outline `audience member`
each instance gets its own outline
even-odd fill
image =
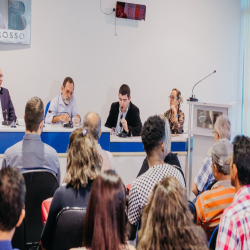
[[[144,125],[142,129],[141,136],[143,145],[146,152],[149,166],[149,170],[139,177],[132,182],[131,187],[129,194],[128,219],[127,229],[128,239],[130,240],[134,240],[138,223],[139,223],[141,216],[142,210],[147,203],[148,198],[154,187],[157,182],[161,181],[164,177],[169,176],[176,177],[183,187],[185,187],[185,181],[183,175],[177,167],[169,165],[164,163],[165,158],[168,150],[167,145],[166,138],[165,123],[160,117],[156,115],[148,118]]]
[[[92,188],[84,223],[83,244],[84,248],[76,248],[75,250],[79,249],[84,250],[88,249],[109,250],[135,249],[132,245],[127,245],[126,238],[125,206],[125,189],[120,177],[111,170],[109,170],[99,175],[94,182]]]
[[[224,212],[221,218],[217,240],[216,249],[220,250],[221,249],[231,249],[235,250],[240,249],[250,249],[250,138],[243,136],[238,136],[234,139],[233,146],[233,152],[231,158],[230,170],[231,182],[235,188],[236,192],[234,199],[232,203]]]
[[[200,193],[204,191],[207,185],[210,181],[214,180],[214,176],[213,175],[211,165],[212,167],[212,161],[211,157],[206,157],[204,160],[197,176],[196,176],[192,185],[192,191],[196,196]],[[214,141],[215,143],[218,139],[227,138],[230,142],[231,136],[231,124],[229,118],[225,115],[222,115],[218,116],[214,125]]]
[[[67,76],[64,80],[63,84],[61,87],[61,93],[54,98],[50,103],[49,110],[46,115],[45,122],[48,123],[60,123],[58,122],[69,123],[72,119],[75,124],[79,124],[81,118],[78,112],[76,100],[74,96],[74,82],[72,78]]]
[[[32,97],[27,103],[25,109],[25,114],[24,118],[26,126],[25,136],[24,134],[23,140],[17,143],[5,151],[4,156],[2,163],[2,168],[7,166],[16,167],[23,171],[28,170],[42,168],[48,169],[54,172],[57,176],[58,183],[60,184],[60,166],[58,156],[56,150],[50,146],[42,142],[40,137],[43,129],[44,117],[44,107],[43,103],[41,99],[37,97]]]
[[[202,226],[206,233],[209,240],[212,233],[215,228],[219,223],[223,212],[232,202],[235,194],[235,188],[231,185],[230,170],[230,163],[232,151],[232,146],[228,139],[224,138],[216,141],[212,147],[210,153],[212,160],[212,170],[214,177],[217,182],[212,186],[211,190],[206,191],[201,194],[198,198],[195,204],[196,209],[197,213],[197,224]]]
[[[137,249],[142,250],[149,250],[153,249],[157,250],[166,249],[172,250],[177,249],[204,250],[208,249],[205,234],[203,230],[195,225],[193,221],[192,215],[189,209],[189,203],[186,195],[186,191],[175,177],[167,177],[156,184],[149,199],[146,207],[144,208],[142,216],[142,227],[138,234],[138,245]]]
[[[180,105],[183,101],[183,96],[182,98],[181,93],[178,89],[174,88],[171,93],[169,97],[170,103],[170,109],[164,113],[165,118],[166,117],[170,124],[171,133],[174,134],[181,134],[184,132],[183,127],[185,120],[185,116],[181,109],[180,110]]]
[[[13,249],[11,243],[16,227],[20,226],[25,216],[25,212],[24,208],[26,188],[25,186],[25,182],[23,177],[20,173],[18,169],[14,168],[6,167],[0,171],[0,249],[5,250],[9,250]]]
[[[83,127],[87,127],[89,132],[91,133],[95,140],[96,146],[98,152],[102,157],[103,161],[102,162],[102,171],[108,170],[110,169],[114,169],[115,167],[113,156],[109,151],[106,151],[101,148],[100,144],[98,144],[98,141],[102,133],[101,128],[101,119],[99,115],[97,113],[93,112],[89,112],[85,115],[83,123]]]
[[[97,177],[101,170],[102,161],[100,156],[97,150],[95,141],[93,137],[86,128],[79,128],[71,133],[70,140],[67,161],[67,183],[58,188],[54,195],[51,205],[46,224],[41,237],[42,249],[49,249],[53,238],[53,232],[54,232],[57,214],[65,207],[86,207],[88,203],[91,188],[93,180]]]
[[[171,165],[175,165],[179,167],[181,170],[181,166],[177,156],[173,153],[171,153],[171,135],[169,125],[169,123],[165,116],[160,115],[160,117],[164,120],[165,124],[165,132],[167,136],[166,137],[167,153],[166,153],[167,155],[164,160],[164,162]],[[142,166],[137,176],[138,177],[146,172],[149,168],[147,158],[146,156],[143,162]]]
[[[130,89],[128,85],[124,84],[120,87],[118,96],[119,98],[119,102],[112,103],[110,110],[109,115],[105,124],[105,126],[112,129],[114,127],[117,135],[121,133],[125,133],[129,136],[133,135],[134,136],[140,136],[142,125],[140,117],[140,112],[138,108],[131,102]]]

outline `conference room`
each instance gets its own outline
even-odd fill
[[[134,219],[133,197],[139,195],[135,190],[147,189],[147,183],[151,183],[153,177],[144,177],[152,170],[151,166],[166,164],[176,166],[173,176],[179,179],[189,205],[194,209],[189,223],[195,222],[194,227],[206,231],[205,244],[213,250],[215,246],[208,245],[211,235],[196,220],[200,195],[204,192],[209,181],[216,179],[213,168],[213,152],[210,148],[217,142],[227,138],[234,151],[236,135],[250,136],[249,83],[248,27],[250,2],[246,0],[188,1],[139,0],[129,3],[110,0],[81,1],[77,0],[34,1],[28,0],[1,0],[0,7],[0,94],[2,113],[0,117],[0,165],[2,170],[7,166],[19,168],[26,183],[26,216],[20,227],[16,227],[12,244],[15,249],[36,249],[40,243],[42,249],[61,249],[45,235],[58,233],[60,242],[69,248],[80,247],[91,249],[94,245],[88,244],[82,233],[85,221],[78,227],[80,244],[68,244],[66,239],[71,237],[69,232],[58,232],[50,227],[56,220],[46,228],[46,222],[51,207],[55,191],[64,188],[71,183],[75,188],[84,187],[98,188],[80,178],[80,184],[73,184],[73,176],[71,166],[76,160],[83,161],[92,156],[93,164],[97,162],[96,149],[101,156],[101,164],[109,162],[102,170],[100,176],[94,171],[86,178],[95,184],[95,179],[101,181],[117,178],[126,187],[126,242],[138,249],[145,249],[142,231],[146,235],[143,222],[144,207],[150,204],[148,198],[156,185],[167,185],[161,176],[153,183],[138,210],[139,217]],[[51,190],[49,195],[40,194],[34,217],[29,217],[34,208],[30,207],[37,196],[36,190],[35,175],[31,170],[35,170],[37,183],[50,180],[52,187],[45,182],[44,186]],[[203,173],[204,160],[210,157],[209,177],[201,189],[198,183],[200,177]],[[88,151],[83,141],[77,147],[74,137],[80,131],[83,140],[90,140],[96,150]],[[222,136],[219,117],[224,117],[230,125],[230,137]],[[159,140],[163,149],[152,149],[158,139],[148,135],[152,132],[161,128],[164,134]],[[30,144],[29,151],[15,151],[13,146],[23,147],[32,138],[41,144]],[[157,152],[163,160],[170,153],[169,161],[150,161],[152,154]],[[38,151],[42,159],[34,163],[30,151]],[[90,216],[87,210],[91,203],[85,202],[77,205],[84,208],[84,216]],[[42,170],[52,171],[54,181],[41,176],[50,174]],[[88,155],[76,156],[79,148],[84,149]],[[34,177],[33,186],[29,189],[27,180]],[[115,176],[104,171],[104,169],[115,171]],[[87,201],[93,195],[90,191],[86,196]],[[197,238],[203,238],[193,228]],[[36,123],[37,127],[33,130],[32,123]],[[20,163],[19,157],[26,159]],[[178,160],[171,163],[172,158]],[[170,175],[164,172],[164,177]]]

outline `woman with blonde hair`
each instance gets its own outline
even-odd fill
[[[183,98],[180,91],[178,89],[174,88],[171,93],[169,97],[170,103],[170,109],[164,113],[164,115],[167,119],[169,121],[171,133],[174,134],[181,134],[184,132],[183,127],[185,119],[185,115],[184,114],[180,108],[180,104],[183,102]]]
[[[151,249],[160,250],[164,249],[171,250],[182,250],[186,249],[193,250],[207,249],[207,243],[205,234],[203,230],[194,224],[192,215],[189,209],[189,205],[185,190],[176,178],[172,177],[168,177],[156,184],[149,198],[147,206],[144,208],[142,216],[142,227],[138,234],[138,241],[139,241],[137,249],[142,250],[147,250]]]
[[[42,249],[46,249],[51,247],[56,221],[57,214],[65,207],[87,207],[88,202],[93,181],[99,174],[101,170],[102,160],[96,148],[96,144],[94,139],[92,135],[88,132],[87,128],[78,128],[72,132],[70,139],[67,160],[67,178],[65,178],[66,182],[65,184],[58,188],[54,195],[50,208],[47,221],[41,237]]]

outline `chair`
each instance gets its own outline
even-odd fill
[[[193,220],[196,225],[197,219],[196,212],[196,208],[192,201],[189,201],[189,208],[193,216]]]
[[[216,246],[216,242],[218,233],[219,225],[217,225],[217,226],[214,230],[210,238],[209,242],[208,246],[209,244],[209,249],[212,250],[214,250]]]
[[[49,101],[46,106],[45,111],[45,118],[46,116],[50,105],[50,101]]]
[[[83,225],[86,212],[86,208],[72,207],[66,207],[68,208],[64,208],[58,213],[56,223],[54,235],[52,243],[52,246],[51,250],[68,250],[71,248],[76,247],[80,247],[82,246],[83,238]]]
[[[208,183],[204,191],[211,190],[212,186],[217,182],[214,178],[214,180],[212,180],[209,182]]]
[[[20,226],[16,228],[14,235],[11,242],[13,247],[14,248],[18,248],[20,250],[26,250],[26,234],[25,225],[25,221],[23,221]]]
[[[26,246],[30,246],[39,245],[40,237],[43,227],[41,212],[41,205],[44,200],[53,196],[57,188],[59,187],[56,176],[53,172],[46,169],[40,169],[36,170],[30,170],[22,172],[25,180],[26,188],[26,196],[25,205],[26,215],[24,221],[25,221],[26,235]]]

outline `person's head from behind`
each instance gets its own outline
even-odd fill
[[[249,185],[250,183],[250,138],[245,136],[236,136],[233,142],[233,151],[231,159],[230,173],[231,177],[231,183],[234,187],[235,186],[237,192],[242,186]]]
[[[99,115],[97,113],[93,112],[88,112],[85,116],[83,122],[83,127],[89,128],[88,129],[88,130],[94,138],[97,142],[98,141],[101,135],[101,119]]]
[[[218,139],[227,138],[230,142],[231,138],[231,123],[228,117],[229,116],[223,115],[219,115],[221,116],[218,116],[214,125],[214,139],[215,143]]]
[[[139,243],[137,249],[158,249],[156,250],[165,249],[206,249],[206,237],[201,228],[197,228],[193,221],[193,217],[189,209],[189,203],[186,195],[186,191],[181,185],[177,179],[173,177],[168,177],[156,184],[149,198],[147,206],[144,208],[142,218],[142,227],[138,234]]]
[[[86,214],[84,223],[84,227],[83,244],[86,248],[103,250],[116,249],[120,249],[121,245],[126,245],[126,239],[125,204],[125,191],[124,186],[120,177],[111,170],[110,170],[100,174],[93,183],[89,200]]]
[[[67,105],[69,104],[72,97],[74,93],[74,82],[72,78],[70,77],[66,77],[63,82],[63,85],[61,87],[61,92],[62,98],[65,104]]]
[[[122,113],[125,113],[129,106],[131,99],[130,93],[130,89],[128,85],[124,84],[120,87],[119,92],[119,96],[118,94],[119,100],[119,106]]]
[[[232,145],[228,139],[227,138],[223,138],[216,141],[213,146],[209,149],[208,156],[212,157],[212,170],[214,177],[217,181],[224,179],[225,179],[225,175],[229,177],[230,173],[230,167],[231,157],[233,150]]]
[[[4,236],[8,237],[5,239],[10,241],[13,236],[16,227],[18,227],[22,222],[25,216],[25,212],[24,207],[26,190],[24,178],[21,174],[18,169],[9,167],[7,167],[0,170],[0,234],[2,239]]]
[[[43,128],[44,118],[44,105],[41,99],[37,97],[32,97],[27,103],[25,109],[25,114],[24,118],[26,126],[26,132],[35,133],[41,134]]]
[[[163,162],[164,159],[167,154],[166,139],[165,121],[164,123],[164,121],[160,116],[156,115],[148,118],[146,122],[144,124],[142,128],[141,135],[142,142],[144,147],[144,149],[147,155],[147,157],[149,157],[153,155],[159,155]]]
[[[67,179],[66,183],[71,185],[75,188],[79,188],[80,186],[84,187],[88,184],[89,180],[94,180],[99,173],[101,169],[102,159],[97,150],[95,141],[92,135],[88,131],[88,129],[83,127],[84,128],[79,128],[75,130],[71,133],[68,152],[67,161],[67,170],[66,168],[67,175]]]
[[[166,153],[167,156],[171,151],[171,137],[170,126],[167,118],[163,115],[159,115],[162,120],[163,120],[165,124],[165,129],[166,139],[165,143]]]

